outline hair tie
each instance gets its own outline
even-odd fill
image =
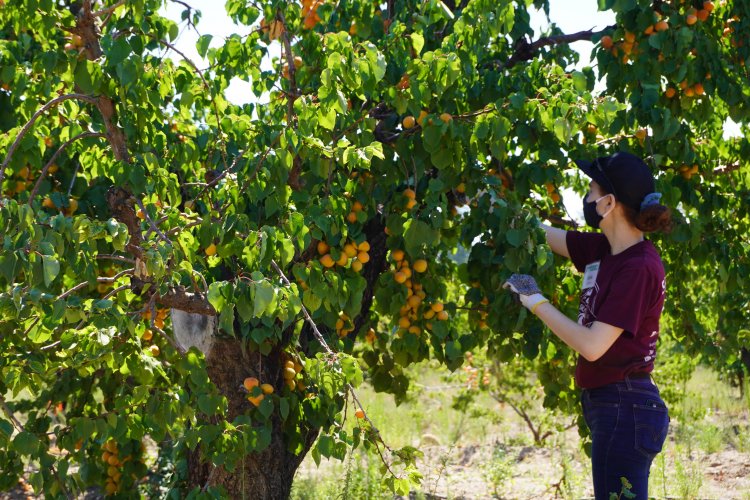
[[[645,196],[645,197],[640,206],[641,211],[648,206],[659,204],[662,194],[658,192],[654,192]]]

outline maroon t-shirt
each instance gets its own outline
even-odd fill
[[[584,273],[583,286],[580,299],[578,323],[590,327],[595,320],[624,330],[610,348],[594,363],[579,355],[576,370],[576,383],[583,388],[594,388],[618,381],[633,373],[650,373],[653,369],[657,341],[659,334],[659,321],[665,299],[666,285],[664,268],[658,252],[650,241],[644,240],[613,256],[609,243],[604,234],[569,231],[566,237],[567,249],[577,270]]]

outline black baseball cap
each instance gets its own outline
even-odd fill
[[[641,204],[646,196],[655,191],[655,182],[650,170],[644,161],[639,157],[627,152],[618,152],[613,155],[604,157],[599,157],[592,161],[576,160],[576,165],[589,177],[596,182],[608,193],[613,194],[618,201],[639,212],[641,208]]]

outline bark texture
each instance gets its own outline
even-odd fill
[[[288,450],[287,442],[283,434],[279,417],[276,412],[272,418],[273,426],[271,445],[263,451],[247,455],[234,471],[228,471],[222,467],[215,468],[202,457],[200,445],[190,454],[188,460],[190,488],[207,486],[222,487],[229,498],[236,499],[244,498],[263,500],[285,499],[289,497],[295,473],[307,453],[317,438],[319,429],[310,427],[304,435],[304,450],[298,456]],[[281,351],[274,351],[261,359],[260,353],[244,353],[240,341],[233,339],[216,339],[206,360],[207,368],[211,380],[228,400],[229,405],[227,418],[230,422],[238,415],[246,412],[251,406],[240,387],[246,377],[253,376],[270,383],[279,391],[283,385]]]

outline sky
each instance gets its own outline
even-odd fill
[[[597,0],[550,0],[550,20],[560,28],[562,32],[568,34],[591,29],[597,31],[615,23],[615,14],[611,11],[597,11]],[[234,33],[244,35],[251,31],[249,27],[235,25],[227,15],[223,5],[223,0],[185,0],[189,5],[201,12],[202,16],[197,28],[200,33],[213,35],[212,47],[220,46],[224,38]],[[180,20],[184,6],[171,0],[167,0],[162,12],[167,17],[181,23],[180,36],[174,45],[200,68],[208,67],[207,61],[201,59],[196,50],[196,43],[200,34],[186,28],[186,22]],[[226,98],[232,103],[243,104],[255,99],[248,83],[235,78],[230,84],[226,92]],[[578,195],[569,190],[562,189],[563,202],[571,216],[580,223],[583,219],[582,212],[582,203]],[[577,67],[589,66],[593,43],[586,41],[574,42],[571,46],[581,54]],[[550,24],[543,12],[537,11],[531,15],[531,25],[538,34]],[[740,134],[739,126],[731,121],[725,125],[725,137]],[[281,48],[277,41],[271,48],[272,54]],[[171,58],[179,59],[179,55],[172,53]],[[603,83],[599,82],[596,88],[603,88]]]
[[[572,33],[590,29],[599,30],[614,23],[615,17],[611,11],[598,12],[596,0],[555,0],[550,2],[550,19],[559,26],[564,33]],[[221,0],[186,0],[190,6],[201,11],[201,19],[197,26],[199,34],[210,34],[214,36],[211,47],[220,46],[223,38],[235,33],[245,35],[251,28],[235,25],[227,15]],[[201,59],[195,47],[199,36],[194,30],[186,29],[186,23],[182,21],[179,39],[173,44],[200,68],[208,66],[207,62]],[[249,83],[234,78],[227,90],[226,97],[230,102],[242,104],[254,99]],[[580,222],[583,218],[582,214],[581,201],[576,194],[568,190],[562,190],[563,202],[571,216]],[[581,53],[579,66],[588,66],[593,45],[590,41],[573,42],[572,47]],[[168,0],[163,10],[164,16],[179,22],[185,6]],[[532,15],[531,24],[538,34],[549,25],[544,12],[538,11]],[[174,58],[179,59],[178,54],[170,54]],[[272,49],[279,49],[278,42]]]
[[[555,0],[550,2],[550,17],[566,34],[589,29],[599,30],[615,22],[614,14],[610,11],[597,12],[597,0]],[[233,33],[243,35],[250,31],[248,27],[234,25],[227,15],[221,0],[186,0],[188,4],[201,11],[202,17],[197,27],[201,34],[213,34],[211,46],[215,47],[221,44],[222,39]],[[199,35],[193,30],[185,29],[186,23],[182,21],[180,37],[174,45],[200,67],[206,67],[207,63],[200,58],[195,47]],[[248,102],[252,98],[252,94],[249,90],[249,83],[235,79],[227,90],[227,100],[240,104]],[[592,45],[589,41],[576,42],[571,46],[582,54],[580,62],[581,67],[589,64]],[[163,11],[166,17],[180,22],[183,5],[168,0]],[[536,12],[532,17],[532,26],[538,31],[548,25],[546,18],[542,12]],[[172,58],[179,58],[178,54],[172,54]],[[275,48],[279,47],[277,42]]]

